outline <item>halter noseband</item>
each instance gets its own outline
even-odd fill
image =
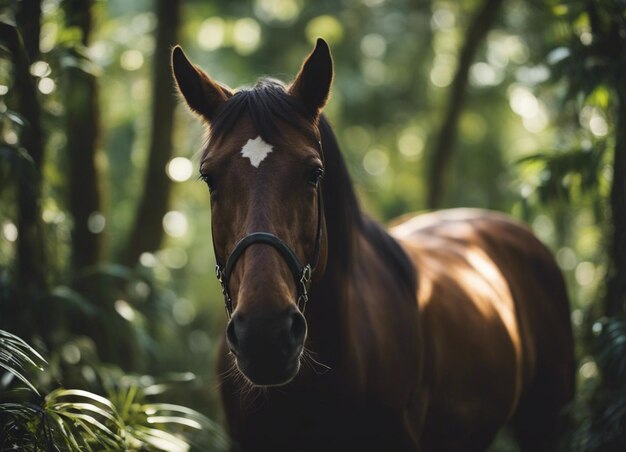
[[[238,241],[228,258],[224,267],[217,262],[217,251],[214,243],[213,243],[216,260],[216,275],[221,287],[224,298],[227,316],[229,320],[233,311],[232,299],[229,289],[229,282],[232,271],[237,261],[249,246],[260,243],[272,246],[279,252],[288,265],[296,284],[297,294],[297,306],[303,314],[309,297],[308,292],[313,272],[318,264],[320,254],[323,224],[323,200],[321,186],[321,181],[318,181],[316,189],[317,199],[317,227],[313,260],[309,263],[303,266],[294,251],[280,238],[268,232],[255,232],[247,235]],[[318,141],[320,154],[323,158],[321,141]]]

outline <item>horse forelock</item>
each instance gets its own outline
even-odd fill
[[[267,143],[275,143],[283,131],[280,126],[287,124],[293,129],[299,131],[315,142],[318,140],[314,125],[306,108],[295,98],[288,94],[283,83],[271,78],[260,78],[253,87],[240,89],[228,101],[221,105],[211,123],[210,133],[207,147],[204,152],[208,152],[211,141],[222,139],[232,132],[244,115],[248,115],[258,135]]]

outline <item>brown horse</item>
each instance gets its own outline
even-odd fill
[[[212,229],[218,275],[224,291],[229,322],[218,365],[221,376],[221,392],[230,433],[241,450],[363,451],[368,450],[478,451],[486,449],[501,426],[511,425],[524,450],[552,450],[562,408],[572,399],[574,387],[574,359],[568,300],[562,276],[551,254],[527,228],[501,214],[478,210],[451,210],[412,217],[393,226],[389,234],[360,211],[347,170],[331,128],[322,114],[334,75],[328,45],[320,39],[289,88],[269,78],[236,93],[214,81],[187,60],[179,46],[173,50],[173,70],[179,89],[189,106],[209,125],[211,133],[199,169],[211,192]]]

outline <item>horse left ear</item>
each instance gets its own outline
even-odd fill
[[[289,93],[301,100],[316,120],[325,105],[328,98],[333,77],[333,62],[328,44],[323,39],[318,38],[314,49],[304,62],[296,78],[289,88]]]
[[[178,89],[185,99],[189,107],[195,112],[203,117],[210,122],[213,120],[215,114],[219,107],[233,95],[231,91],[225,87],[214,81],[200,69],[188,60],[180,46],[175,46],[172,51],[172,70]]]

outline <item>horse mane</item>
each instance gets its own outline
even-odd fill
[[[382,227],[362,212],[346,165],[331,127],[325,116],[321,115],[317,124],[321,139],[325,168],[325,176],[323,182],[324,209],[328,239],[328,248],[332,251],[340,272],[349,272],[356,258],[355,251],[356,238],[360,235],[364,236],[378,253],[379,257],[399,278],[399,282],[412,294],[416,294],[416,280],[414,265],[402,248]],[[264,141],[272,143],[280,132],[277,125],[284,122],[297,130],[303,131],[314,141],[318,140],[310,115],[302,104],[296,99],[288,94],[282,82],[269,78],[262,78],[253,87],[240,90],[219,108],[211,125],[210,139],[223,137],[233,129],[243,114],[249,114],[256,130]]]

